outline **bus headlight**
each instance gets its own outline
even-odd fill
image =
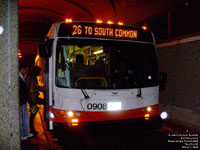
[[[147,107],[147,111],[149,112],[153,109],[151,107]]]
[[[71,111],[67,112],[68,117],[71,117],[75,114]]]
[[[50,113],[50,118],[53,118],[51,119],[55,118],[55,114],[51,112]]]

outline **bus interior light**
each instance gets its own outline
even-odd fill
[[[93,53],[96,55],[97,54],[103,53],[103,50],[99,50]]]
[[[68,22],[72,22],[72,19],[71,18],[67,18],[66,17],[65,22],[70,23]]]

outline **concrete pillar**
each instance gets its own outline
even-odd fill
[[[0,36],[0,150],[20,150],[20,139],[19,116],[19,94],[18,89],[19,91],[18,82],[18,41],[18,0],[3,0],[0,4],[0,24],[3,28],[3,32]]]

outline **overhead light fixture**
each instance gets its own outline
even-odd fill
[[[95,56],[97,54],[103,53],[103,50],[99,50],[94,52]]]

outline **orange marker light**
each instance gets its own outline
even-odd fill
[[[113,21],[109,21],[111,20],[107,21],[108,24],[113,24]]]
[[[103,21],[98,19],[97,21],[96,19],[96,23],[102,23]]]
[[[78,119],[73,119],[71,120],[72,126],[78,126],[78,121],[79,123]]]
[[[149,114],[145,114],[144,118],[145,116],[145,120],[149,120],[150,115]]]
[[[118,22],[118,25],[123,25],[123,22]]]
[[[72,126],[78,126],[78,123],[72,123]]]
[[[67,23],[72,22],[72,19],[67,18],[66,20],[65,18],[65,22],[69,22]]]
[[[78,119],[72,119],[71,122],[74,123],[78,123]]]
[[[147,26],[142,26],[143,31],[144,30],[147,30]]]

